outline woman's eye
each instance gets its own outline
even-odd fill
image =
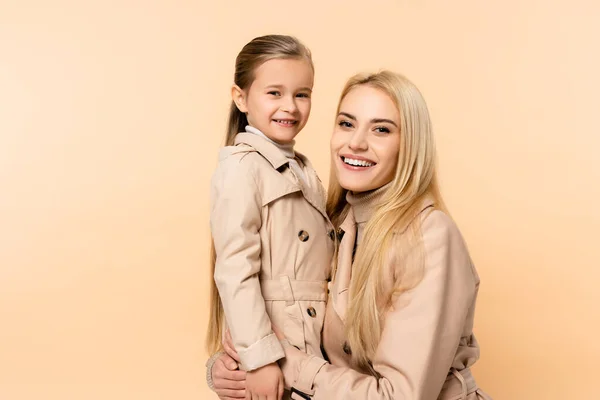
[[[380,133],[390,133],[390,130],[386,127],[376,127],[375,130],[376,131]]]
[[[348,121],[343,120],[339,122],[338,125],[345,128],[351,128],[352,126],[352,124]]]

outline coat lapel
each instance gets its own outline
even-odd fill
[[[354,217],[353,211],[351,208],[340,228],[344,233],[338,251],[337,268],[334,279],[334,287],[332,299],[334,309],[342,321],[345,321],[346,311],[349,305],[350,298],[349,293],[349,289],[351,278],[353,255],[353,251],[356,238],[356,223]]]
[[[300,153],[296,152],[296,155],[302,162],[306,166],[305,170],[306,178],[308,182],[308,188],[304,181],[298,177],[295,177],[302,189],[303,195],[307,201],[321,213],[324,217],[328,219],[326,212],[325,202],[326,200],[326,194],[322,184],[317,174],[309,160],[305,156]]]
[[[299,177],[295,176],[294,172],[289,166],[289,161],[281,151],[274,145],[263,138],[251,133],[242,132],[237,135],[235,139],[235,143],[238,151],[255,151],[262,155],[273,167],[280,175],[290,174],[295,177],[294,182],[291,182],[286,178],[287,184],[282,184],[279,190],[274,191],[268,199],[264,199],[265,204],[281,196],[297,191],[301,191],[304,198],[328,220],[325,205],[326,194],[322,184],[309,160],[302,154],[296,151],[296,155],[306,167],[305,172],[307,176],[308,185]]]

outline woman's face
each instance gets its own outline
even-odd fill
[[[379,188],[390,182],[394,177],[398,161],[400,141],[400,114],[398,108],[387,94],[380,90],[367,85],[361,85],[352,89],[341,102],[340,107],[331,141],[331,147],[333,162],[338,181],[343,188],[353,192],[365,192]]]

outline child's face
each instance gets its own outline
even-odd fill
[[[265,62],[255,70],[255,78],[250,87],[244,91],[239,91],[239,95],[236,100],[236,90],[234,86],[234,98],[239,109],[247,114],[249,124],[258,129],[273,141],[283,144],[291,142],[304,127],[309,117],[311,106],[311,96],[314,76],[312,68],[308,61],[295,59],[274,59]]]
[[[331,140],[331,148],[334,168],[339,182],[342,187],[353,192],[363,192],[376,189],[390,182],[394,177],[398,163],[400,140],[400,113],[395,104],[387,94],[378,89],[363,84],[353,89],[345,96],[340,105],[340,111],[336,119],[336,125]]]

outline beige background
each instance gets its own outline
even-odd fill
[[[254,36],[274,32],[298,35],[313,51],[317,73],[312,116],[297,145],[310,155],[325,182],[328,169],[328,142],[338,95],[345,80],[354,72],[384,67],[405,73],[421,87],[430,105],[439,146],[442,181],[446,199],[469,244],[482,279],[476,326],[483,356],[475,371],[479,384],[498,399],[596,399],[599,346],[600,195],[598,46],[600,5],[592,0],[518,1],[375,0],[367,1],[82,1],[0,0],[0,400],[213,399],[205,385],[203,342],[207,316],[208,184],[224,129],[234,58],[241,46]]]

